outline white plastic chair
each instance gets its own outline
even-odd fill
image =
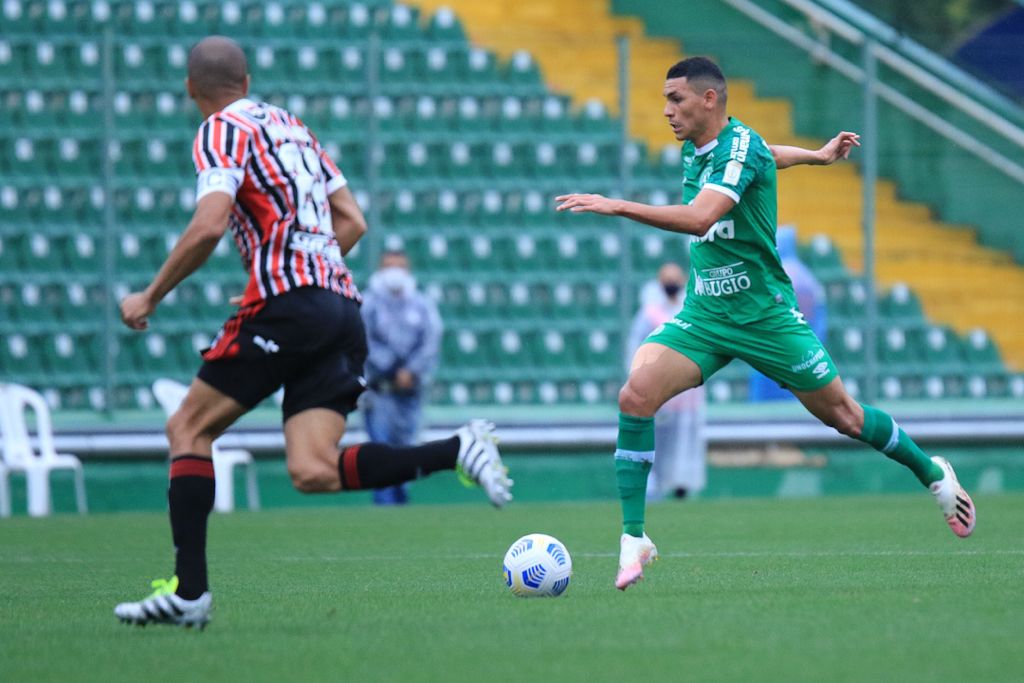
[[[9,488],[9,471],[3,463],[2,452],[2,447],[0,447],[0,518],[11,517],[10,489]]]
[[[50,472],[57,469],[69,469],[73,471],[75,480],[76,505],[80,515],[88,512],[82,462],[74,455],[56,453],[53,441],[52,423],[49,409],[43,397],[37,392],[25,386],[14,384],[0,385],[0,427],[2,431],[4,472],[0,473],[0,495],[8,502],[0,504],[9,515],[9,486],[7,480],[8,472],[24,472],[26,479],[28,515],[36,517],[46,516],[52,513],[52,501],[50,489]],[[38,443],[38,452],[33,448],[27,418],[29,409],[35,414],[35,430]]]
[[[233,467],[243,465],[246,469],[246,487],[248,506],[250,510],[260,510],[260,504],[256,470],[252,454],[242,449],[228,449],[220,448],[215,440],[212,447],[215,481],[215,494],[214,509],[220,512],[232,512],[235,507]],[[155,381],[152,386],[153,394],[169,418],[178,409],[188,392],[187,386],[171,379],[162,378]]]

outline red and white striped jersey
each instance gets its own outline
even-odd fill
[[[193,145],[193,158],[198,175],[196,201],[211,192],[224,192],[236,198],[229,225],[250,276],[241,306],[257,305],[275,295],[304,286],[322,287],[356,300],[360,298],[333,232],[328,195],[347,183],[343,174],[322,148],[314,135],[298,118],[282,108],[242,98],[203,121]]]

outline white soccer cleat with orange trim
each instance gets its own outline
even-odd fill
[[[620,540],[620,554],[619,569],[615,584],[616,588],[623,591],[643,578],[643,568],[655,560],[659,555],[656,547],[649,537],[645,534],[641,537],[635,537],[624,533]]]
[[[937,456],[930,458],[944,471],[944,478],[929,485],[929,489],[937,501],[950,528],[959,537],[967,537],[973,532],[976,521],[976,513],[974,504],[970,497],[960,484],[951,465],[946,459]]]

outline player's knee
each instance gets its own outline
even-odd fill
[[[645,395],[638,392],[629,382],[619,391],[619,409],[623,414],[641,417],[652,417],[658,408]]]
[[[197,435],[188,418],[180,409],[170,416],[166,424],[165,431],[172,453],[194,450],[190,446],[194,442]]]

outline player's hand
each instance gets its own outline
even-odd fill
[[[572,212],[590,212],[605,215],[616,215],[617,200],[610,199],[598,194],[568,194],[555,197],[556,201],[561,203],[556,210],[561,211],[568,210]]]
[[[145,291],[131,293],[122,300],[120,306],[121,318],[125,325],[134,330],[144,330],[148,328],[148,317],[155,310],[156,306],[149,295]]]
[[[401,368],[395,372],[394,383],[395,387],[400,390],[411,390],[415,388],[416,384],[416,377],[412,372],[405,368]]]
[[[860,146],[860,138],[859,134],[853,132],[843,131],[839,133],[821,148],[818,151],[819,159],[819,163],[823,165],[829,165],[840,159],[847,159],[851,151],[854,146]]]

